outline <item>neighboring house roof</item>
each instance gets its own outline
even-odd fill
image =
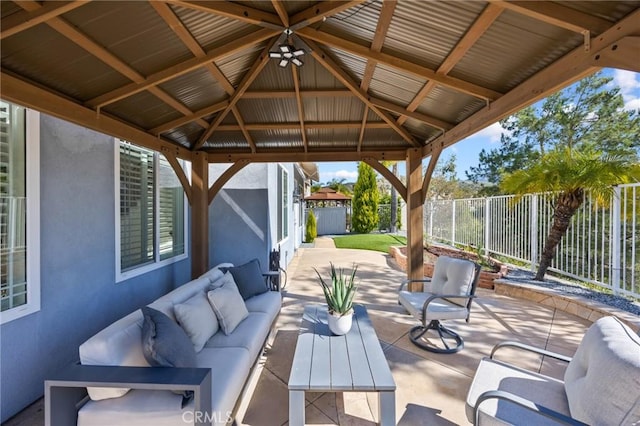
[[[309,196],[305,197],[305,201],[328,201],[326,200],[336,201],[351,200],[351,196],[341,193],[331,188],[325,187],[312,194]]]
[[[300,167],[304,172],[307,178],[313,181],[319,181],[319,173],[317,164],[312,162],[299,162],[298,164]]]

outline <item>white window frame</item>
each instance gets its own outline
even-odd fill
[[[289,173],[283,164],[278,164],[278,170],[277,183],[282,182],[286,185],[286,188],[280,188],[279,185],[276,185],[278,191],[277,198],[280,202],[285,189],[286,189],[286,198],[289,205],[281,205],[278,202],[278,216],[277,218],[280,222],[280,226],[282,230],[282,235],[277,235],[278,243],[281,244],[289,238],[289,218],[291,213],[288,210],[289,206],[293,204],[291,199],[292,197],[289,190],[290,186],[289,179]]]
[[[41,307],[40,255],[40,112],[25,108],[26,112],[25,120],[26,156],[26,210],[27,274],[27,303],[23,305],[12,308],[0,313],[0,325],[40,311]]]
[[[114,147],[115,159],[114,165],[115,175],[115,231],[116,253],[116,282],[119,283],[169,265],[183,260],[189,258],[189,228],[188,201],[185,192],[184,199],[184,253],[179,255],[162,260],[160,258],[159,238],[154,238],[154,259],[153,263],[142,265],[126,271],[121,271],[121,243],[120,228],[121,224],[120,217],[120,147],[121,139],[115,139]],[[154,206],[156,214],[159,210],[159,185],[154,185]],[[191,180],[191,173],[190,163],[179,160],[188,179]],[[154,151],[154,170],[159,170],[159,157],[161,153]],[[158,220],[154,220],[154,236],[157,237],[160,231],[160,224]]]

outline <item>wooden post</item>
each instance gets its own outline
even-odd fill
[[[406,159],[407,187],[407,239],[407,277],[410,279],[421,279],[424,277],[423,268],[423,216],[422,177],[422,158],[420,149],[408,149]],[[414,283],[409,286],[409,291],[418,291],[420,286]]]
[[[191,216],[191,257],[192,261],[191,274],[192,278],[197,278],[208,270],[209,256],[209,243],[208,239],[209,233],[209,225],[208,218],[209,216],[208,173],[209,166],[206,153],[196,152],[193,157],[192,166],[192,193]]]

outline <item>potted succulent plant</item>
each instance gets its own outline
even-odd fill
[[[357,270],[357,266],[355,265],[350,275],[346,275],[341,267],[337,271],[335,267],[331,262],[331,279],[330,283],[325,282],[319,272],[314,268],[319,279],[324,293],[328,308],[328,324],[330,329],[334,334],[339,335],[345,334],[351,329],[353,312],[352,302],[357,290],[357,285],[355,281],[355,277]]]

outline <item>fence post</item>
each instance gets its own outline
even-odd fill
[[[455,233],[456,225],[456,218],[455,220],[456,214],[456,200],[452,200],[452,221],[451,238],[451,242],[454,247],[455,245],[455,239],[456,231]]]
[[[538,259],[538,194],[531,194],[531,205],[530,228],[531,269],[532,273],[536,271],[536,263]]]
[[[487,197],[485,200],[484,223],[484,238],[485,256],[489,256],[490,248],[490,222],[491,224],[490,215],[490,203],[491,197]]]
[[[611,221],[611,243],[610,272],[611,286],[614,295],[619,294],[621,273],[620,233],[621,205],[621,186],[615,186],[612,198]]]

